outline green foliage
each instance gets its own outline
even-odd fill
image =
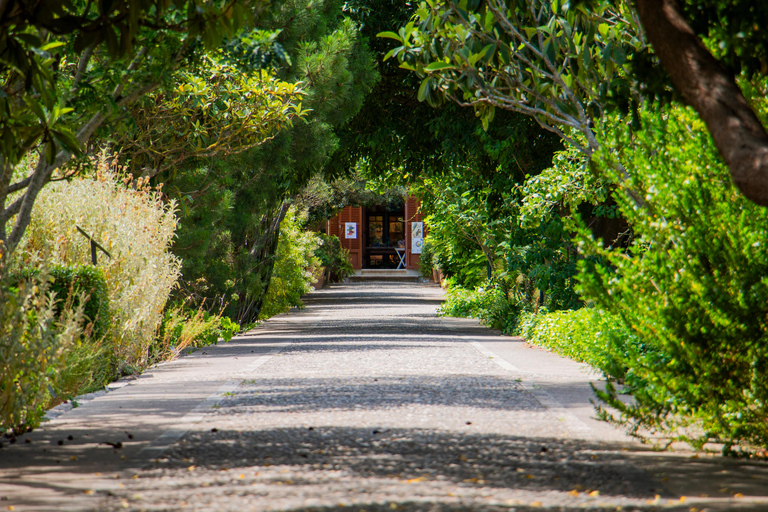
[[[35,268],[40,266],[89,264],[91,260],[90,241],[77,230],[78,225],[110,253],[111,257],[99,252],[98,266],[106,281],[112,325],[111,331],[120,361],[136,366],[143,364],[148,346],[152,343],[168,297],[178,278],[180,262],[169,251],[177,226],[174,201],[166,201],[157,189],[148,186],[143,179],[134,189],[119,180],[120,170],[102,153],[94,162],[95,175],[53,183],[44,189],[38,198],[29,229],[14,255],[13,262],[16,268]]]
[[[321,265],[325,267],[330,277],[329,282],[338,282],[355,273],[349,258],[349,251],[341,247],[341,243],[337,236],[333,235],[320,234],[316,235],[319,237],[319,245],[315,251],[315,255],[319,260]]]
[[[435,269],[435,256],[433,251],[432,242],[428,236],[424,241],[419,259],[419,272],[422,278],[429,279],[433,279],[433,269]]]
[[[476,288],[489,278],[502,289],[523,300],[534,308],[546,304],[551,310],[578,307],[580,302],[573,288],[576,269],[576,253],[563,219],[571,211],[566,200],[579,204],[580,198],[553,197],[554,190],[541,190],[532,185],[520,185],[508,174],[499,171],[487,177],[472,169],[460,167],[432,178],[422,178],[420,186],[414,188],[423,197],[422,208],[428,215],[426,219],[434,262],[446,275],[455,277],[456,283],[466,288]],[[539,211],[536,224],[528,221],[532,217],[525,198],[548,197],[548,207]]]
[[[42,419],[51,396],[56,394],[54,388],[59,374],[66,364],[66,352],[80,342],[82,332],[83,304],[73,308],[71,303],[62,305],[58,314],[55,294],[50,292],[48,278],[43,274],[39,279],[33,276],[22,280],[11,286],[6,269],[0,264],[0,357],[0,427],[22,433],[27,426],[35,427]]]
[[[130,60],[148,49],[144,45],[152,43],[159,47],[164,35],[176,34],[195,40],[199,35],[208,49],[216,48],[225,35],[233,33],[251,19],[252,11],[244,6],[252,2],[242,1],[224,4],[199,1],[186,3],[160,1],[134,2],[123,0],[104,2],[64,2],[47,0],[34,3],[14,1],[4,4],[0,34],[0,73],[12,94],[0,97],[0,125],[5,143],[0,149],[0,153],[13,164],[18,163],[27,152],[42,145],[49,163],[60,150],[77,152],[82,142],[76,139],[77,121],[85,112],[79,108],[75,115],[69,115],[72,97],[79,93],[89,94],[85,89],[102,85],[95,83],[77,83],[83,70],[77,71],[78,59],[84,55],[100,55],[98,66],[114,72],[134,71],[141,59],[134,60],[134,69],[127,70]],[[105,96],[97,104],[85,109],[93,112],[109,105]]]
[[[640,345],[636,336],[617,319],[597,309],[586,307],[581,309],[549,312],[542,310],[537,314],[531,313],[522,313],[516,332],[525,338],[529,343],[547,348],[561,355],[577,361],[586,363],[608,375],[623,379],[626,369],[621,360],[614,355],[634,350]]]
[[[478,319],[489,327],[500,330],[504,333],[511,334],[517,326],[518,319],[524,308],[522,301],[513,299],[499,286],[491,285],[487,287],[481,286],[473,290],[467,289],[456,285],[455,281],[449,278],[445,300],[438,311],[439,315],[474,318]]]
[[[540,226],[553,216],[560,214],[568,216],[583,204],[599,205],[608,199],[609,185],[590,168],[589,163],[573,146],[554,154],[551,166],[535,176],[528,177],[522,188],[523,197],[519,217],[522,226],[532,228]],[[600,210],[596,208],[596,216],[603,216],[610,213],[606,209]]]
[[[56,315],[64,314],[63,305],[69,305],[76,308],[80,306],[81,299],[84,299],[83,314],[88,323],[85,327],[90,337],[101,339],[106,336],[111,328],[111,318],[107,284],[103,273],[99,268],[86,264],[75,265],[54,265],[46,269],[49,282],[49,291],[55,294],[57,299]],[[34,277],[39,279],[41,269],[25,269],[14,274],[14,280],[28,279]]]
[[[607,375],[635,397],[629,406],[618,400],[619,389],[611,386],[599,396],[618,411],[614,416],[603,410],[607,419],[630,424],[635,432],[658,432],[699,446],[711,439],[725,443],[726,449],[735,444],[767,445],[768,441],[768,323],[768,219],[763,208],[752,204],[736,191],[702,122],[689,109],[671,108],[665,111],[643,111],[644,132],[633,132],[619,123],[609,135],[619,152],[614,155],[603,155],[603,159],[621,158],[629,177],[614,176],[610,161],[604,167],[609,178],[623,184],[614,195],[620,211],[631,223],[636,237],[627,251],[604,249],[581,230],[581,248],[590,258],[582,260],[581,289],[585,297],[620,321],[642,343],[625,345],[625,351],[613,350],[610,355],[628,369],[626,373],[608,369]]]
[[[172,90],[152,93],[131,105],[130,112],[135,128],[117,137],[115,142],[121,149],[121,156],[129,162],[135,174],[154,175],[195,158],[221,157],[242,152],[261,144],[275,136],[278,132],[292,125],[293,120],[306,116],[308,112],[302,109],[301,101],[304,95],[299,83],[289,83],[276,79],[274,71],[260,70],[245,72],[234,65],[225,63],[222,58],[204,56],[199,64],[179,72],[174,79],[175,85]]]
[[[181,260],[181,275],[178,288],[172,292],[172,299],[177,302],[188,301],[196,307],[206,304],[206,308],[220,308],[224,305],[224,315],[235,317],[239,293],[245,292],[238,281],[232,246],[232,229],[234,223],[245,220],[235,216],[234,201],[237,185],[235,178],[222,161],[214,165],[202,165],[190,166],[175,175],[166,182],[164,189],[169,196],[179,198],[179,223],[176,240],[172,248],[173,253]]]
[[[229,318],[220,314],[212,314],[202,308],[192,309],[182,304],[167,309],[164,314],[163,320],[158,331],[157,341],[150,347],[150,360],[165,360],[175,358],[185,349],[191,347],[197,348],[205,346],[218,344],[219,340],[228,341],[240,330],[240,326]]]
[[[630,110],[633,84],[627,77],[625,66],[631,53],[644,48],[642,32],[631,8],[626,2],[602,0],[576,5],[546,0],[503,2],[499,0],[490,0],[471,7],[461,2],[421,2],[413,19],[395,32],[385,31],[378,36],[396,40],[401,45],[389,51],[386,58],[395,57],[403,68],[416,72],[422,79],[417,98],[435,105],[450,100],[473,106],[487,128],[498,107],[529,115],[587,154],[598,148],[592,129],[592,120],[601,117],[605,108],[616,105],[624,111]],[[587,145],[572,137],[564,128],[576,129],[585,137]]]
[[[287,311],[290,307],[303,307],[301,297],[311,291],[312,269],[319,265],[319,260],[315,257],[315,252],[321,241],[315,233],[303,230],[306,220],[306,213],[300,214],[292,207],[281,224],[279,241],[276,253],[274,268],[264,302],[259,314],[259,318],[268,318],[276,314]]]

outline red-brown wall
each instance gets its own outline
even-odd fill
[[[338,237],[342,246],[349,251],[352,265],[355,269],[361,269],[363,260],[364,222],[365,211],[360,207],[345,207],[342,211],[327,222],[326,233]],[[423,215],[419,208],[421,203],[417,197],[407,196],[404,215],[405,219],[406,241],[406,269],[418,269],[420,255],[411,253],[411,222],[423,222]],[[357,222],[357,239],[346,239],[344,231],[346,222]],[[427,231],[425,226],[425,236]]]

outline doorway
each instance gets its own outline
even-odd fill
[[[383,211],[379,210],[367,212],[364,234],[365,247],[364,252],[364,268],[377,269],[396,269],[401,263],[396,249],[404,250],[406,246],[405,241],[405,220],[404,211]]]

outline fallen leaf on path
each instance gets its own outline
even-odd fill
[[[660,500],[660,496],[658,494],[656,494],[653,500],[647,500],[647,504],[652,504],[650,505],[657,504],[658,504]]]

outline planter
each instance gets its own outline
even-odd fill
[[[433,279],[436,284],[440,284],[441,287],[444,287],[444,283],[445,277],[439,269],[437,269],[433,268]]]
[[[320,289],[324,288],[327,283],[327,274],[325,266],[321,266],[313,270],[313,277],[312,286],[316,289]]]

